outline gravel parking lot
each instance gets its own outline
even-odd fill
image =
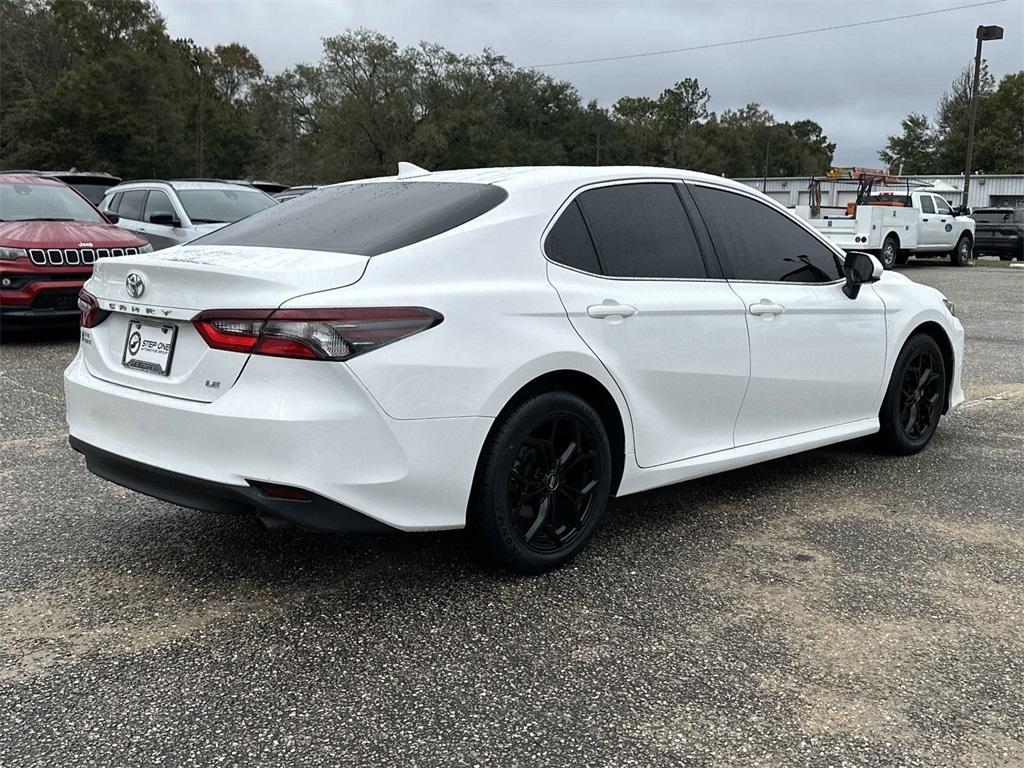
[[[987,766],[1024,764],[1024,270],[952,267],[913,261],[903,271],[952,297],[967,329],[966,404],[943,422],[926,452],[907,459],[880,457],[862,440],[618,501],[593,546],[576,564],[545,577],[518,578],[486,570],[465,553],[461,534],[345,538],[290,531],[262,532],[250,521],[195,513],[130,493],[93,477],[67,446],[60,373],[76,348],[75,333],[6,338],[0,354],[0,480],[0,765],[387,765],[606,766],[729,765]]]

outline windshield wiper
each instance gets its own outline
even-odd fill
[[[197,224],[227,223],[227,221],[219,220],[208,219],[196,218],[190,217],[192,223]]]
[[[26,218],[17,219],[16,221],[38,221],[61,222],[66,222],[77,221],[73,218],[61,217],[28,217]]]

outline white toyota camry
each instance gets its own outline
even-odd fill
[[[335,185],[261,212],[195,242],[156,253],[98,262],[81,296],[81,349],[64,374],[70,439],[93,473],[121,485],[189,508],[248,514],[322,531],[429,530],[468,527],[488,557],[518,571],[539,572],[566,562],[587,545],[612,498],[875,433],[882,448],[906,455],[927,445],[942,414],[961,402],[962,327],[942,294],[888,271],[868,254],[844,255],[780,205],[741,184],[693,172],[650,168],[511,168],[430,173],[404,165],[398,176]]]

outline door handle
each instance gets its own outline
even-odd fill
[[[763,299],[759,302],[749,306],[749,312],[754,315],[761,316],[767,316],[766,319],[770,319],[773,316],[781,314],[785,311],[785,307],[779,304],[771,302],[767,299]]]
[[[603,303],[589,306],[587,309],[588,315],[594,318],[627,317],[634,315],[638,310],[634,307],[629,305],[621,304],[607,298]]]
[[[922,218],[921,220],[924,222],[928,222],[930,220],[927,218]]]

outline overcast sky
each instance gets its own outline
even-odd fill
[[[477,53],[488,46],[521,66],[685,47],[802,30],[971,4],[978,0],[720,0],[714,1],[572,0],[156,0],[173,37],[188,37],[205,46],[237,41],[255,51],[268,71],[277,72],[299,62],[314,63],[320,58],[321,39],[360,26],[383,32],[405,46],[428,40],[460,53]],[[1006,0],[1000,3],[912,19],[784,39],[627,60],[544,68],[549,74],[574,83],[583,98],[610,105],[621,95],[656,95],[683,77],[695,77],[711,92],[711,108],[718,111],[756,101],[771,111],[778,120],[814,119],[837,145],[836,165],[878,165],[877,151],[909,111],[933,115],[937,100],[974,54],[974,30],[979,23],[1004,26],[1006,38],[985,44],[985,56],[995,77],[1024,68],[1024,0]]]

